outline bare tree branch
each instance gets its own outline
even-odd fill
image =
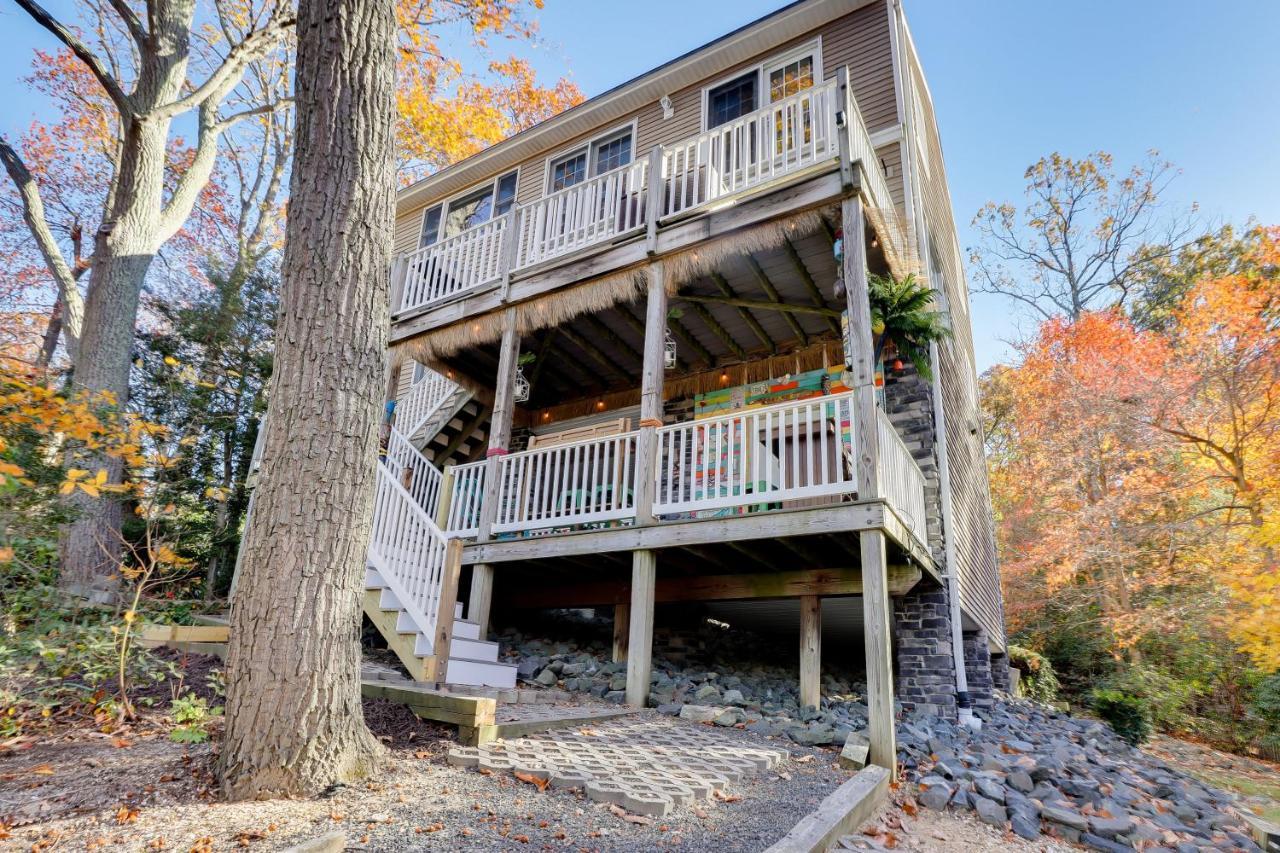
[[[112,6],[123,21],[131,36],[140,48],[148,40],[148,35],[140,20],[132,8],[128,5],[127,0],[110,0]]]
[[[76,277],[67,263],[47,222],[38,185],[17,152],[4,139],[0,137],[0,158],[23,200],[23,216],[56,283],[64,306],[63,325],[69,355],[74,365],[78,356],[78,345],[83,326],[84,302],[76,283]]]
[[[34,20],[60,40],[89,68],[112,100],[122,115],[132,118],[133,109],[131,100],[114,76],[105,67],[99,57],[84,44],[80,39],[33,0],[15,0]]]

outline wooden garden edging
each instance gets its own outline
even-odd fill
[[[823,853],[841,837],[854,832],[877,812],[889,793],[890,773],[886,768],[873,765],[860,771],[826,798],[817,809],[800,820],[784,837],[769,848],[765,853]]]

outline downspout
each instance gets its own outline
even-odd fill
[[[955,675],[957,709],[959,722],[972,728],[981,727],[981,721],[974,717],[967,687],[955,545],[944,402],[939,370],[935,369],[931,387],[933,402],[933,424],[936,438],[935,445],[939,470],[939,490],[945,565],[950,615],[953,664]],[[917,256],[926,260],[926,269],[933,270],[932,247],[925,237],[926,229],[922,227],[923,211],[915,202],[917,195],[914,188],[916,147],[915,143],[914,112],[907,100],[906,87],[911,84],[903,54],[902,29],[905,25],[900,0],[889,0],[891,52],[894,71],[896,104],[903,128],[900,141],[905,207],[910,213],[911,223],[916,233]],[[944,310],[949,306],[946,294],[931,280],[931,284]],[[930,344],[931,364],[939,365],[939,346],[934,342]]]

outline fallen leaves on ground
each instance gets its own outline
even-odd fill
[[[533,785],[537,787],[539,791],[545,791],[549,784],[549,780],[541,778],[529,773],[516,771],[514,775],[516,779]]]
[[[653,822],[651,818],[645,816],[633,814],[615,804],[610,804],[609,809],[611,813],[627,822],[639,825],[651,825]]]

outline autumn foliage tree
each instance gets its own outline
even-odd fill
[[[988,445],[1009,616],[1014,630],[1035,633],[1049,615],[1072,630],[1093,632],[1125,666],[1161,665],[1148,657],[1179,653],[1170,638],[1220,639],[1220,654],[1231,657],[1233,644],[1262,673],[1280,671],[1280,403],[1280,229],[1258,229],[1240,239],[1228,274],[1219,266],[1192,275],[1156,328],[1146,328],[1116,306],[1049,318],[1021,348],[1016,363],[995,368],[983,377]]]

